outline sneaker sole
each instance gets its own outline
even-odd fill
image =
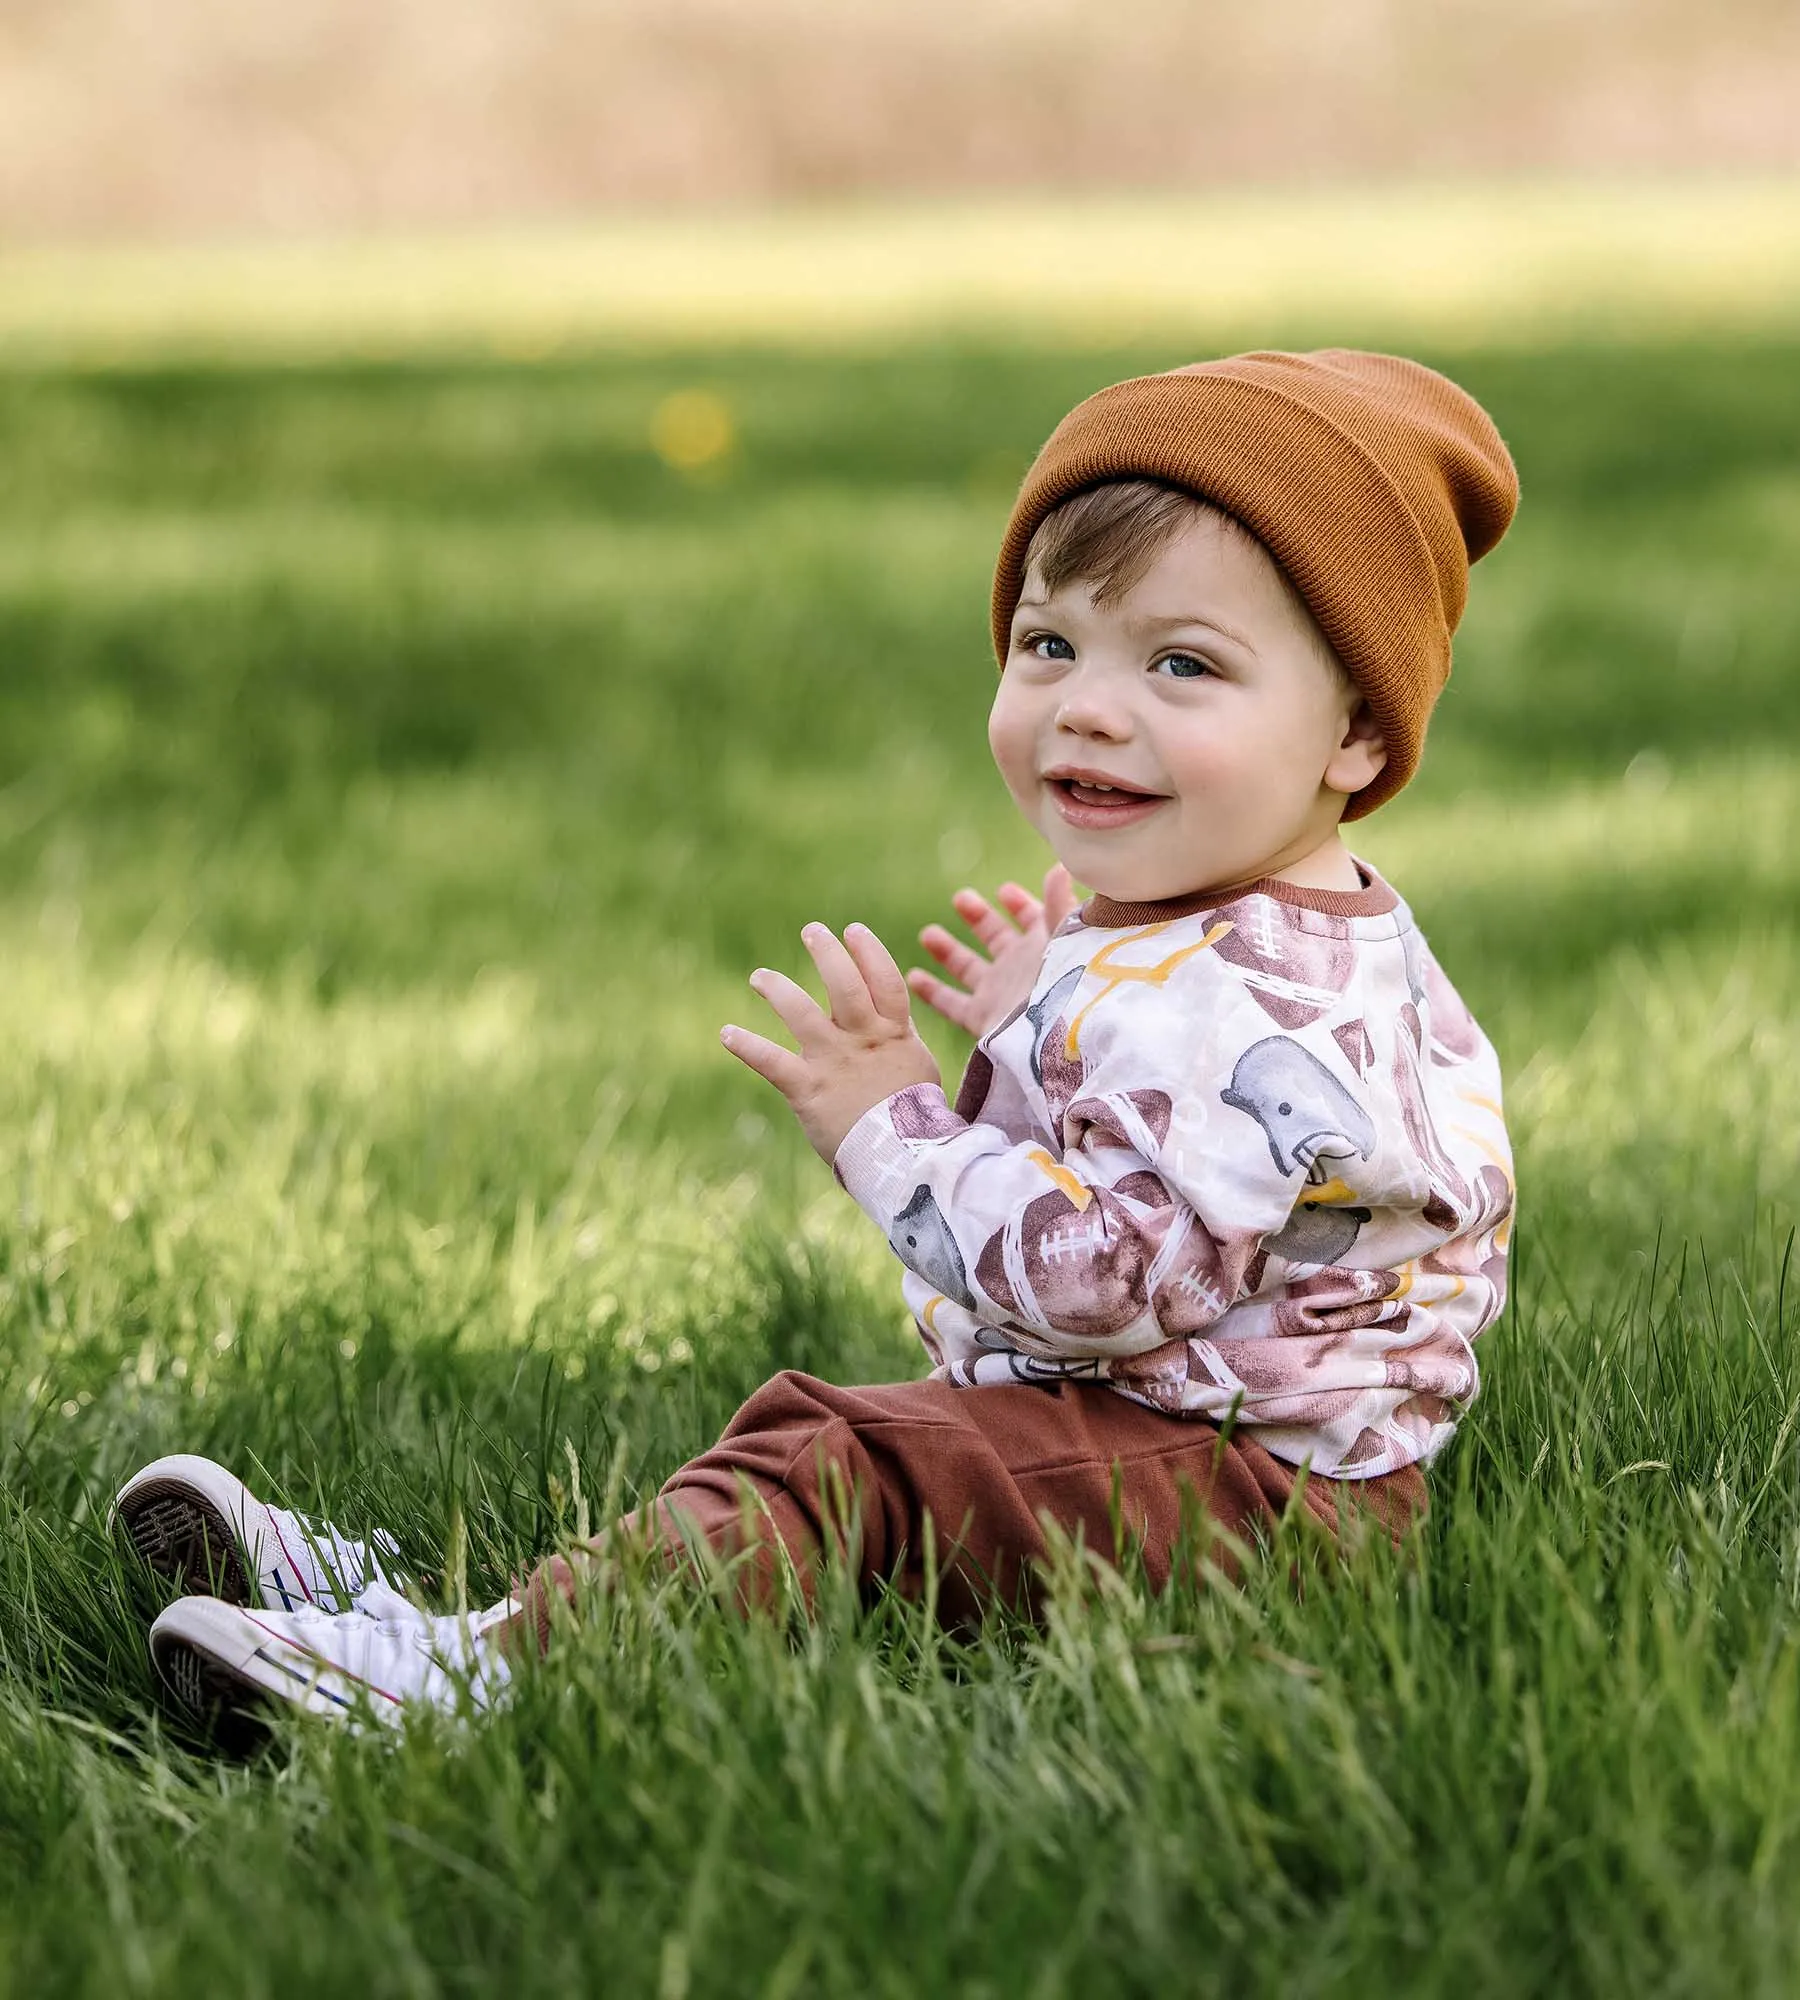
[[[147,1481],[120,1504],[115,1517],[115,1531],[151,1570],[177,1583],[184,1595],[209,1595],[242,1607],[252,1603],[251,1581],[245,1569],[236,1532],[219,1510],[183,1481],[170,1479]]]
[[[152,1658],[173,1700],[224,1750],[246,1755],[263,1747],[269,1739],[276,1701],[255,1683],[236,1675],[210,1654],[184,1640],[172,1639],[153,1647]]]
[[[364,1685],[328,1661],[264,1631],[254,1613],[245,1614],[215,1599],[191,1596],[164,1611],[150,1633],[151,1659],[171,1697],[224,1747],[249,1750],[264,1742],[277,1715],[284,1711],[341,1720],[356,1704],[341,1684]]]

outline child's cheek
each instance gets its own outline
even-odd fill
[[[1279,717],[1258,718],[1256,726],[1248,726],[1248,717],[1220,718],[1213,727],[1191,730],[1168,749],[1167,766],[1180,794],[1223,802],[1244,793],[1261,794],[1280,781],[1287,765],[1294,761],[1295,745]]]
[[[1028,705],[1017,698],[1004,680],[990,712],[988,728],[989,745],[996,764],[1012,795],[1023,806],[1028,807],[1036,793],[1035,733]]]

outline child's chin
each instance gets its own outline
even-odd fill
[[[1207,891],[1222,882],[1239,879],[1198,867],[1185,870],[1139,870],[1071,869],[1076,879],[1091,891],[1121,904],[1149,904],[1177,900]]]
[[[1131,874],[1114,875],[1107,871],[1071,870],[1077,880],[1094,893],[1120,903],[1160,902],[1180,893],[1179,889],[1168,886],[1154,878]]]
[[[1167,855],[1153,852],[1127,856],[1122,850],[1108,853],[1104,849],[1123,839],[1127,829],[1109,839],[1050,843],[1075,882],[1086,890],[1120,903],[1158,902],[1182,896],[1192,889],[1180,866],[1171,866]],[[1194,866],[1184,872],[1197,881],[1205,875],[1204,866]]]

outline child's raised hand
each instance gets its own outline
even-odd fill
[[[952,898],[953,907],[988,953],[986,957],[939,925],[926,926],[919,934],[922,945],[962,989],[921,968],[907,973],[907,983],[913,994],[953,1023],[979,1037],[1028,1000],[1049,937],[1073,911],[1077,900],[1069,870],[1058,862],[1046,873],[1042,900],[1014,882],[1003,883],[997,893],[1012,921],[971,887],[959,890]]]
[[[721,1028],[720,1039],[727,1049],[784,1094],[814,1149],[831,1165],[845,1137],[862,1115],[897,1091],[920,1082],[942,1085],[937,1063],[913,1027],[906,984],[894,959],[867,926],[850,924],[841,942],[824,924],[813,923],[801,935],[823,979],[830,1008],[828,1015],[797,982],[780,972],[760,967],[748,981],[800,1043],[798,1054],[762,1036],[731,1024]]]

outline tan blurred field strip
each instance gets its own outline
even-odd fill
[[[1710,182],[1683,185],[1533,184],[1245,195],[847,205],[611,220],[555,232],[193,247],[0,250],[0,363],[110,365],[160,360],[366,358],[473,352],[527,358],[604,344],[861,343],[928,333],[1091,342],[1186,332],[1199,344],[1279,338],[1400,339],[1507,344],[1586,332],[1651,340],[1709,329],[1800,329],[1800,181]]]

